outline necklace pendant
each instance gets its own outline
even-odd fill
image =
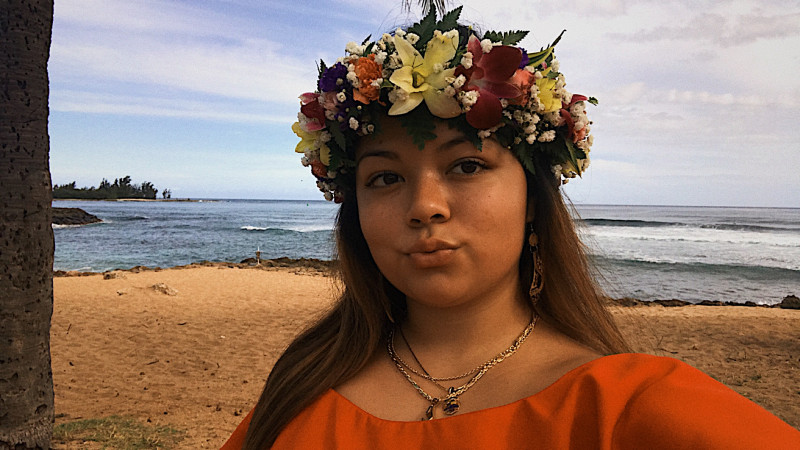
[[[452,387],[450,387],[448,392],[449,392],[450,397],[446,398],[442,407],[443,411],[446,415],[453,415],[457,413],[460,407],[460,402],[457,396],[453,395],[455,393],[455,389]]]
[[[448,415],[453,415],[457,413],[460,407],[460,402],[457,397],[456,397],[446,399],[442,407],[444,413]]]
[[[425,415],[421,420],[423,421],[432,420],[433,416],[434,404],[430,404],[425,413]]]

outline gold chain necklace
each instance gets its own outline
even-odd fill
[[[442,398],[433,396],[424,391],[420,385],[411,377],[407,368],[415,374],[431,381],[443,388],[435,380],[446,381],[445,378],[438,379],[429,375],[424,375],[410,367],[396,354],[394,347],[394,329],[390,331],[387,344],[387,350],[390,358],[394,363],[398,370],[417,391],[423,397],[430,403],[422,420],[433,420],[433,410],[439,403],[443,403],[442,410],[447,415],[455,415],[461,407],[459,397],[469,389],[490,369],[515,353],[521,345],[533,331],[539,316],[534,313],[530,322],[523,331],[508,348],[491,359],[478,366],[476,374],[464,384],[458,387],[448,387],[446,396]],[[452,377],[447,377],[451,379],[459,379]],[[476,372],[473,370],[468,373]],[[463,378],[468,375],[459,377]]]

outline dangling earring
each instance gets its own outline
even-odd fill
[[[531,224],[531,228],[528,240],[532,257],[532,280],[529,292],[530,300],[534,308],[538,303],[540,294],[543,288],[543,267],[539,253],[538,241],[538,237],[533,230],[533,225]]]

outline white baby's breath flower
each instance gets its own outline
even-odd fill
[[[303,155],[305,156],[301,157],[301,163],[304,167],[308,167],[310,164],[310,162],[307,156]]]
[[[325,191],[324,194],[324,198],[328,201],[332,201],[334,197],[332,193],[329,191]]]
[[[477,134],[478,134],[478,137],[482,139],[486,139],[490,137],[492,133],[491,131],[487,130],[479,130]]]
[[[375,62],[380,65],[382,65],[386,59],[388,55],[386,51],[380,51],[375,54]]]
[[[407,33],[406,38],[406,39],[409,43],[413,45],[417,43],[418,42],[420,37],[417,34],[413,33]]]
[[[395,36],[401,36],[401,37],[406,35],[406,31],[405,31],[401,28],[398,27],[395,32]]]
[[[372,124],[368,124],[366,128],[367,133],[374,133],[375,129],[375,126]]]
[[[456,90],[453,86],[449,85],[444,88],[443,92],[447,95],[451,97],[455,96],[456,92]]]
[[[350,117],[349,122],[349,127],[354,130],[356,130],[359,128],[359,124],[357,120],[353,117]]]
[[[550,130],[545,132],[544,132],[538,137],[538,141],[541,142],[552,142],[555,138],[556,134],[555,130]]]
[[[332,137],[329,131],[324,131],[320,133],[319,137],[319,141],[322,143],[326,143],[330,141]]]
[[[469,108],[474,105],[477,101],[479,95],[478,91],[462,91],[460,95],[460,101],[464,107]]]
[[[551,66],[552,71],[559,72],[560,70],[560,62],[556,59],[552,59],[550,68]]]
[[[471,52],[466,52],[462,55],[461,64],[465,69],[469,69],[472,67],[473,63],[473,56]]]
[[[383,78],[376,78],[371,84],[372,87],[380,88],[382,83],[383,83]]]
[[[455,40],[456,39],[459,37],[458,32],[458,30],[454,29],[452,29],[443,34],[447,37],[447,38]]]
[[[351,71],[347,73],[346,77],[353,87],[357,88],[360,87],[360,81],[354,71]]]
[[[503,109],[507,107],[509,103],[507,99],[503,98],[500,99],[500,103]]]
[[[360,55],[363,51],[359,45],[355,42],[351,41],[346,44],[346,52],[352,55],[356,54]],[[359,52],[360,49],[361,51]]]
[[[343,102],[346,101],[346,95],[345,91],[341,91],[336,94],[337,101]]]
[[[537,138],[537,134],[534,132],[526,136],[526,140],[528,144],[533,144],[536,142]]]
[[[402,66],[402,61],[398,54],[394,53],[390,55],[389,56],[388,64],[386,66],[391,69],[396,69]]]
[[[492,50],[493,46],[493,45],[492,41],[488,39],[483,39],[480,43],[483,53],[488,53]]]

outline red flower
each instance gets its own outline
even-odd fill
[[[312,174],[321,179],[327,179],[327,175],[328,171],[326,166],[319,160],[315,160],[311,162]]]
[[[300,96],[301,102],[301,113],[312,120],[308,121],[305,127],[307,131],[317,131],[325,128],[325,115],[323,107],[318,101],[319,95],[318,93],[305,93]]]
[[[586,126],[577,132],[575,130],[575,124],[573,119],[569,110],[576,102],[588,100],[588,97],[578,94],[574,94],[569,104],[562,101],[562,109],[559,111],[561,116],[564,120],[568,130],[567,137],[569,139],[576,143],[580,141],[586,137]]]
[[[488,129],[498,124],[502,118],[502,106],[499,99],[503,98],[512,99],[520,96],[520,89],[510,80],[517,70],[522,58],[522,53],[519,48],[508,46],[497,46],[487,53],[483,53],[480,42],[476,36],[472,35],[469,40],[467,49],[473,56],[473,65],[469,70],[460,65],[456,70],[455,76],[464,75],[467,79],[463,89],[467,91],[477,90],[479,94],[477,101],[466,114],[467,121],[472,126],[478,129]]]

